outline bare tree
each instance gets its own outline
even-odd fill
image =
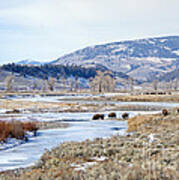
[[[127,80],[124,79],[122,82],[123,87],[126,92],[127,89]]]
[[[165,89],[168,90],[170,89],[170,84],[171,83],[167,82],[165,84]]]
[[[47,85],[47,86],[50,91],[54,91],[56,82],[56,79],[51,77],[46,81]]]
[[[90,90],[91,92],[95,92],[96,83],[95,82],[93,78],[90,78],[89,81]]]
[[[153,88],[156,92],[158,89],[158,82],[159,81],[155,80],[153,82]]]
[[[69,81],[69,86],[71,93],[73,90],[73,79],[72,78],[73,77],[69,78],[68,83]]]
[[[169,90],[172,90],[173,86],[173,84],[172,79],[169,83]]]
[[[14,77],[13,75],[10,75],[5,78],[6,90],[7,92],[11,91],[13,87]]]
[[[41,92],[42,91],[46,91],[47,87],[47,83],[46,80],[39,80],[39,84]]]
[[[110,76],[109,75],[105,75],[107,76],[104,76],[103,88],[105,92],[110,92],[112,90],[113,86],[113,84]]]
[[[131,91],[133,91],[134,87],[134,82],[133,78],[130,77],[129,80],[129,86]]]
[[[37,90],[39,87],[39,81],[38,83],[35,79],[33,82],[32,88],[33,90]]]
[[[66,80],[63,76],[61,79],[61,82],[63,86],[63,90],[67,89],[66,88]]]
[[[104,72],[98,71],[97,70],[97,75],[91,80],[90,81],[90,86],[92,91],[97,90],[97,92],[101,93],[102,92],[109,92],[114,91],[116,84],[116,80],[112,77],[112,73],[109,71]]]
[[[97,76],[95,78],[97,82],[98,86],[98,92],[101,93],[102,91],[102,86],[104,78],[104,73],[100,71],[97,71]]]
[[[77,75],[75,78],[75,90],[76,92],[79,88],[79,81]]]
[[[175,78],[174,83],[174,90],[177,90],[178,88],[178,80],[179,79]]]

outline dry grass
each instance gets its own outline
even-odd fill
[[[150,133],[155,131],[156,132],[162,130],[160,129],[165,129],[169,128],[172,129],[176,129],[177,126],[178,128],[179,122],[179,113],[175,109],[171,111],[166,115],[164,115],[161,113],[153,115],[139,115],[132,118],[128,119],[128,132],[139,131],[146,132],[150,132]]]
[[[25,135],[25,131],[24,131],[22,123],[19,121],[12,121],[8,122],[0,122],[0,140],[2,141],[6,141],[7,138],[13,138],[20,139],[24,139]]]
[[[179,96],[173,95],[133,95],[129,96],[121,96],[115,97],[113,98],[119,101],[123,101],[130,102],[128,101],[144,102],[179,102]]]
[[[76,105],[75,103],[68,103],[58,102],[60,103],[52,102],[35,102],[24,100],[1,100],[0,103],[0,108],[9,110],[6,112],[9,113],[17,113],[14,111],[20,109],[25,110],[29,110],[27,109],[32,110],[38,112],[42,111],[40,110],[51,109],[58,109],[60,110],[61,108],[68,107],[72,107]]]
[[[34,132],[34,135],[36,135],[36,133],[39,128],[37,127],[37,123],[33,122],[24,122],[23,125],[23,129],[26,131]]]
[[[18,121],[0,121],[0,140],[1,142],[5,142],[8,138],[13,138],[20,139],[24,140],[26,136],[26,131],[28,131],[36,133],[37,129],[38,131],[38,126],[37,128],[36,123],[32,122],[23,122],[25,123]]]
[[[104,97],[106,96],[100,97],[94,97],[86,98],[86,100],[91,101],[95,100],[96,101],[114,101],[131,102],[179,102],[179,96],[173,95],[118,95],[120,96],[117,95],[110,97]]]

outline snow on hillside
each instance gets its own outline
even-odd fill
[[[29,59],[25,59],[27,60],[23,60],[16,63],[16,64],[27,65],[41,65],[45,63],[42,62]]]
[[[101,64],[110,70],[117,72],[122,72],[130,75],[139,70],[147,69],[147,72],[144,71],[140,72],[140,76],[134,76],[139,80],[149,80],[153,79],[155,74],[160,77],[163,73],[167,73],[173,71],[178,63],[179,59],[179,36],[170,36],[168,37],[142,39],[130,41],[116,42],[100,45],[88,47],[74,52],[61,57],[55,61],[51,62],[52,64],[75,65],[81,65],[85,67],[93,66]],[[165,67],[165,70],[162,69]]]

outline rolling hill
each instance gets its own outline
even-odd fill
[[[157,78],[164,76],[166,74],[176,70],[179,66],[179,36],[169,36],[167,37],[151,38],[128,41],[116,42],[106,44],[87,47],[85,48],[63,56],[52,62],[49,64],[58,65],[60,64],[65,65],[74,65],[86,67],[95,67],[99,65],[102,65],[108,69],[114,72],[121,72],[136,79],[140,81],[152,81]]]

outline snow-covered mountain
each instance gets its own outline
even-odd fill
[[[100,65],[102,65],[111,70],[117,72],[122,72],[132,77],[141,81],[149,81],[155,78],[160,77],[167,73],[171,72],[178,68],[179,68],[179,36],[167,36],[169,37],[152,38],[136,40],[117,42],[110,43],[106,44],[93,46],[82,49],[66,55],[57,59],[57,60],[50,63],[55,65],[59,64],[68,65],[80,65],[86,67]]]
[[[29,59],[25,59],[27,60],[23,60],[16,63],[16,64],[25,65],[39,65],[46,64],[42,62]]]

